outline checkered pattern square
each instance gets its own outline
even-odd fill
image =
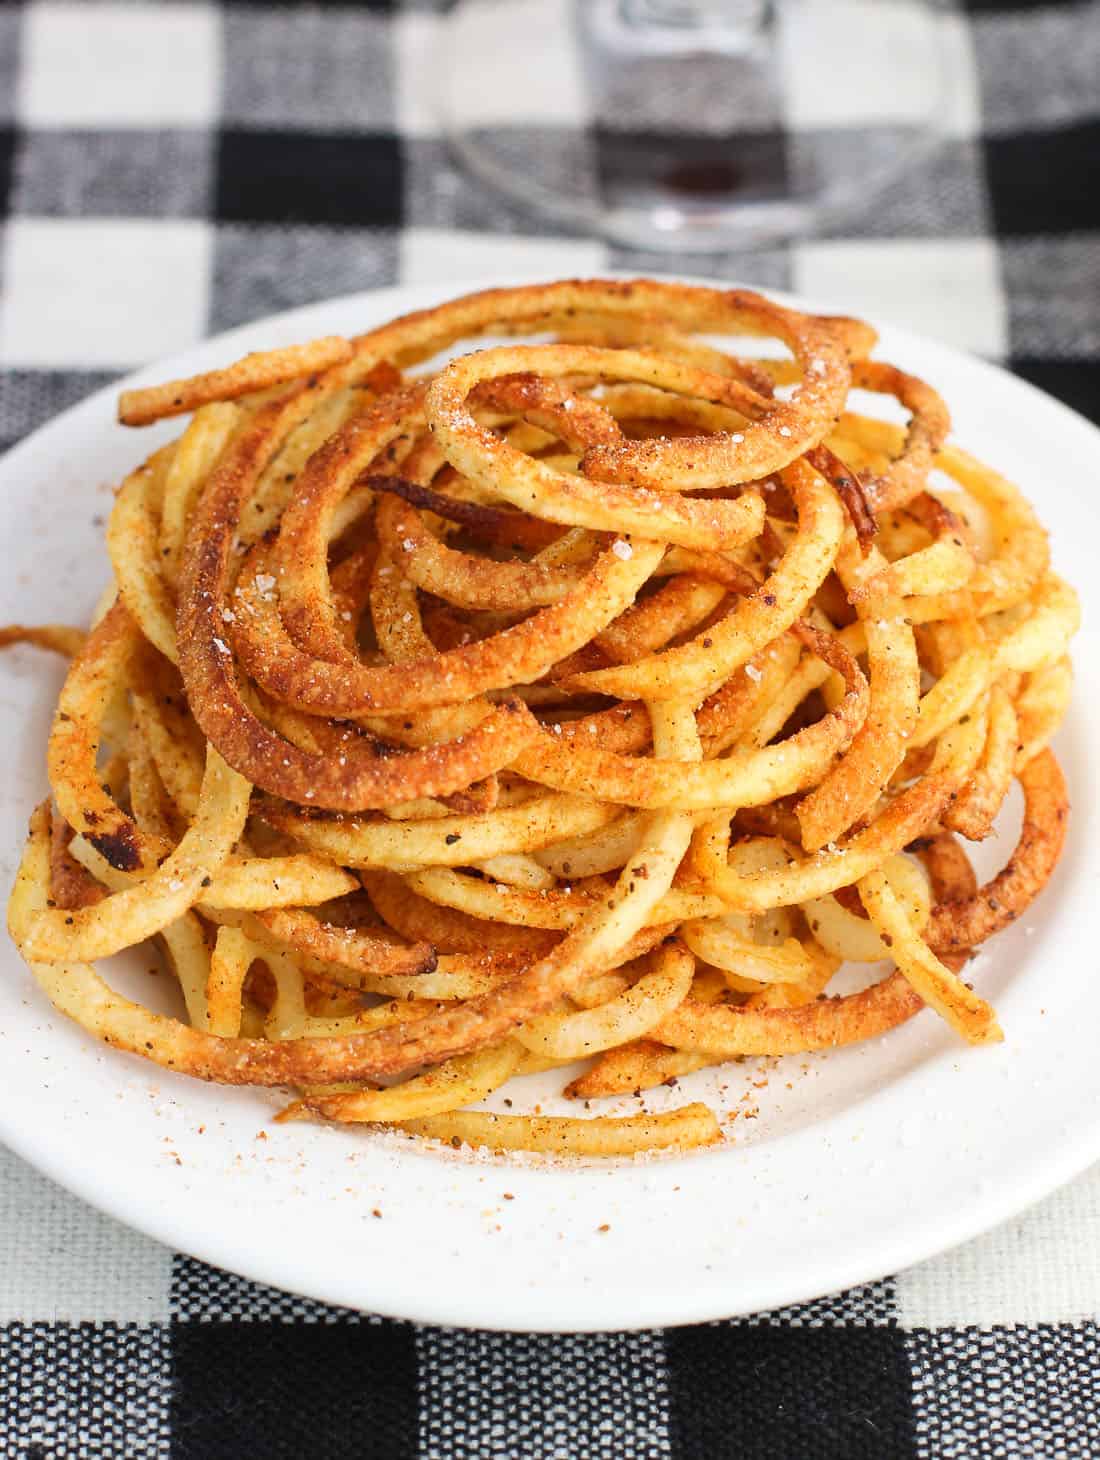
[[[8,221],[4,239],[3,296],[0,300],[0,363],[17,367],[64,368],[73,363],[92,368],[120,368],[133,361],[180,350],[200,338],[206,321],[212,235],[204,224],[192,219],[151,220],[111,217],[68,219],[15,217]]]
[[[358,1456],[715,1460],[719,1457],[1088,1457],[1100,1454],[1100,1173],[1094,1173],[986,1238],[890,1279],[789,1309],[677,1331],[553,1338],[416,1328],[286,1295],[173,1254],[82,1206],[15,1158],[0,1152],[0,1458]],[[615,248],[527,213],[455,167],[441,136],[432,94],[444,0],[360,0],[323,4],[242,0],[27,0],[0,5],[0,442],[8,445],[122,371],[226,327],[325,296],[395,283],[528,273],[697,270],[701,262]],[[961,0],[945,6],[944,146],[879,196],[872,212],[838,222],[817,238],[705,260],[714,276],[803,292],[903,323],[1001,361],[1100,421],[1100,3],[1096,0]],[[751,129],[757,160],[798,170],[809,152],[872,170],[913,108],[912,72],[922,64],[900,3],[887,67],[866,50],[859,87],[832,84],[843,64],[823,5],[805,4],[781,60],[786,86],[715,84],[700,129]],[[534,76],[500,56],[487,35],[478,117],[493,126],[520,110],[516,140],[549,184],[591,178],[661,140],[677,102],[677,84],[654,70],[643,115],[626,113],[614,96],[589,105],[575,49],[572,0],[506,0],[527,12],[540,57]],[[885,0],[836,0],[857,19]],[[591,127],[580,135],[562,122],[587,106]]]
[[[155,4],[85,4],[69,2],[32,4],[25,15],[17,92],[19,120],[30,127],[103,126],[170,127],[211,125],[217,116],[219,17],[211,5],[183,3],[164,8]]]
[[[391,21],[384,15],[359,6],[333,7],[306,6],[302,7],[234,7],[224,12],[223,29],[221,122],[252,131],[318,132],[391,135],[394,131],[396,69]]]
[[[208,133],[202,129],[84,128],[60,127],[31,130],[20,142],[10,184],[10,213],[20,219],[84,219],[95,217],[125,219],[205,220],[213,199],[213,156]]]

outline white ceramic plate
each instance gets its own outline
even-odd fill
[[[705,1320],[791,1303],[874,1278],[932,1255],[1009,1217],[1100,1157],[1100,1062],[1096,1057],[1096,891],[1100,881],[1096,754],[1087,711],[1100,694],[1098,555],[1100,433],[1067,409],[1003,372],[897,330],[884,328],[880,355],[930,380],[950,402],[959,441],[1021,483],[1051,529],[1056,565],[1083,593],[1086,628],[1075,644],[1079,676],[1075,707],[1058,743],[1076,807],[1062,864],[1040,903],[979,959],[978,984],[995,1001],[1007,1040],[995,1049],[968,1050],[928,1011],[884,1039],[824,1056],[734,1064],[645,1097],[649,1109],[702,1097],[740,1112],[723,1147],[680,1158],[570,1166],[436,1152],[402,1138],[305,1125],[271,1126],[275,1095],[205,1086],[105,1049],[53,1012],[6,939],[0,949],[0,1138],[44,1172],[96,1206],[161,1241],[248,1277],[336,1303],[432,1323],[534,1330],[624,1329]],[[86,620],[107,576],[102,526],[115,484],[151,441],[115,426],[113,387],[59,417],[0,462],[0,531],[9,566],[0,587],[0,621]],[[51,657],[21,650],[0,656],[0,738],[7,755],[0,791],[0,873],[9,886],[30,808],[45,791],[44,740],[62,669]],[[368,326],[458,292],[453,286],[382,291],[316,305],[236,331],[132,377],[142,384],[209,368],[245,351]],[[119,972],[120,986],[164,1001],[170,990],[139,958]],[[557,1110],[560,1076],[528,1081],[527,1098]],[[1006,857],[1016,828],[1007,826],[992,854]]]

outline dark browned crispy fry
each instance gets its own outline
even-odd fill
[[[1064,776],[1052,752],[1044,750],[1021,770],[1018,777],[1025,796],[1024,819],[1016,849],[1004,867],[990,882],[968,896],[938,903],[933,910],[928,940],[934,949],[948,952],[976,947],[1012,922],[1028,907],[1050,879],[1062,850],[1068,821],[1069,801]]]

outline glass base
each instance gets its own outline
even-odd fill
[[[652,0],[461,0],[445,24],[435,83],[446,135],[464,166],[513,200],[549,218],[633,248],[722,252],[806,234],[869,206],[875,194],[937,147],[949,88],[941,11],[917,0],[744,0],[664,7],[679,16],[660,23],[646,17],[663,8]]]

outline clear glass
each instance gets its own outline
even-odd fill
[[[464,166],[510,198],[542,214],[633,248],[724,251],[810,233],[871,203],[874,194],[937,147],[950,90],[943,10],[934,0],[460,0],[447,17],[433,82],[446,134]]]

